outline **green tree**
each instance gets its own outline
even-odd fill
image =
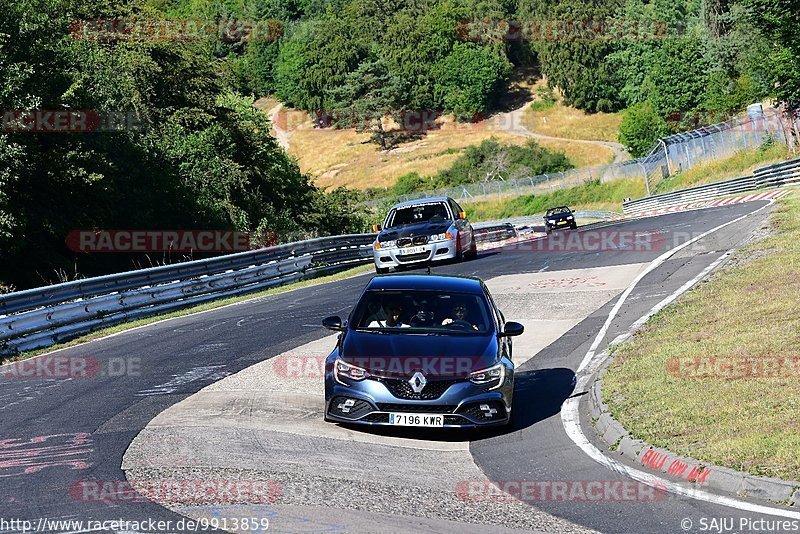
[[[785,103],[792,112],[797,113],[800,108],[800,11],[795,0],[738,0],[739,3],[748,9],[749,19],[771,42],[772,46],[766,59],[769,69],[769,76],[774,88],[774,94],[780,102]]]
[[[650,88],[649,98],[656,112],[663,117],[675,113],[685,113],[699,108],[702,103],[704,92],[708,82],[709,65],[704,54],[703,42],[698,34],[688,34],[680,37],[671,36],[665,39],[663,45],[655,56],[653,63],[648,73]]]
[[[340,127],[354,127],[361,132],[368,131],[372,133],[372,140],[380,145],[382,151],[390,148],[387,139],[394,135],[384,129],[383,120],[388,117],[402,121],[402,113],[405,108],[406,85],[400,77],[389,72],[384,62],[378,59],[371,59],[361,63],[356,70],[347,75],[342,85],[328,90],[328,100],[332,104],[333,118]]]
[[[622,0],[562,0],[556,3],[545,0],[521,0],[519,10],[520,18],[540,21],[544,28],[531,36],[531,45],[540,62],[542,71],[547,77],[549,85],[561,89],[566,103],[590,112],[603,111],[614,111],[624,106],[619,96],[623,80],[608,57],[619,47],[619,43],[595,30],[600,22],[611,19],[618,15],[622,7]]]
[[[619,141],[625,145],[632,156],[636,158],[645,156],[657,141],[660,138],[670,134],[670,129],[668,124],[648,100],[635,105],[626,110],[621,123]]]
[[[450,53],[434,70],[437,81],[435,88],[435,98],[437,102],[442,102],[446,110],[458,113],[469,113],[484,112],[489,109],[493,99],[506,82],[511,71],[511,65],[504,57],[500,57],[487,47],[482,47],[473,43],[456,43]]]

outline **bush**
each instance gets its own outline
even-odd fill
[[[422,177],[415,172],[400,176],[391,193],[397,196],[414,192],[450,187],[484,181],[507,180],[568,170],[574,167],[563,153],[550,151],[532,140],[521,146],[500,143],[496,138],[490,138],[480,144],[467,147],[462,154],[451,166],[432,177]]]
[[[619,141],[626,146],[633,157],[642,157],[646,155],[659,138],[669,135],[670,131],[667,123],[655,110],[653,106],[648,100],[632,107],[625,111],[620,127]]]
[[[549,87],[543,87],[536,90],[536,99],[530,105],[530,109],[535,112],[538,111],[543,111],[553,108],[556,102],[556,98],[554,92]]]

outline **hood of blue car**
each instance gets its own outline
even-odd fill
[[[411,237],[423,235],[429,236],[446,232],[452,223],[452,221],[444,221],[446,222],[428,223],[423,223],[411,225],[406,225],[401,227],[389,229],[385,229],[378,235],[378,240],[382,242],[387,241],[392,241],[404,237]]]
[[[420,370],[426,376],[465,376],[472,372],[488,368],[499,361],[497,339],[495,335],[444,335],[367,333],[350,330],[345,337],[340,357],[349,363],[364,368],[370,372],[386,376],[398,376],[409,377]]]

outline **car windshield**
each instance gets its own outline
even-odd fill
[[[485,335],[491,331],[492,325],[487,301],[479,295],[454,293],[438,291],[384,291],[367,291],[356,307],[351,324],[356,330],[410,334],[430,334]]]
[[[446,205],[440,202],[432,203],[417,204],[395,209],[392,210],[387,220],[386,228],[393,228],[411,224],[430,222],[442,222],[450,219]]]
[[[571,213],[571,210],[567,207],[560,207],[556,208],[552,208],[547,211],[546,215],[548,216],[552,215],[565,214]]]

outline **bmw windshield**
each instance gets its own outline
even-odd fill
[[[387,218],[385,228],[395,228],[411,224],[428,223],[440,223],[446,221],[451,220],[446,204],[441,202],[431,203],[417,204],[399,208],[393,209]]]
[[[443,334],[486,335],[492,332],[491,313],[483,296],[471,294],[448,293],[436,291],[368,291],[362,298],[353,314],[352,325],[355,330],[369,332],[416,334]]]

